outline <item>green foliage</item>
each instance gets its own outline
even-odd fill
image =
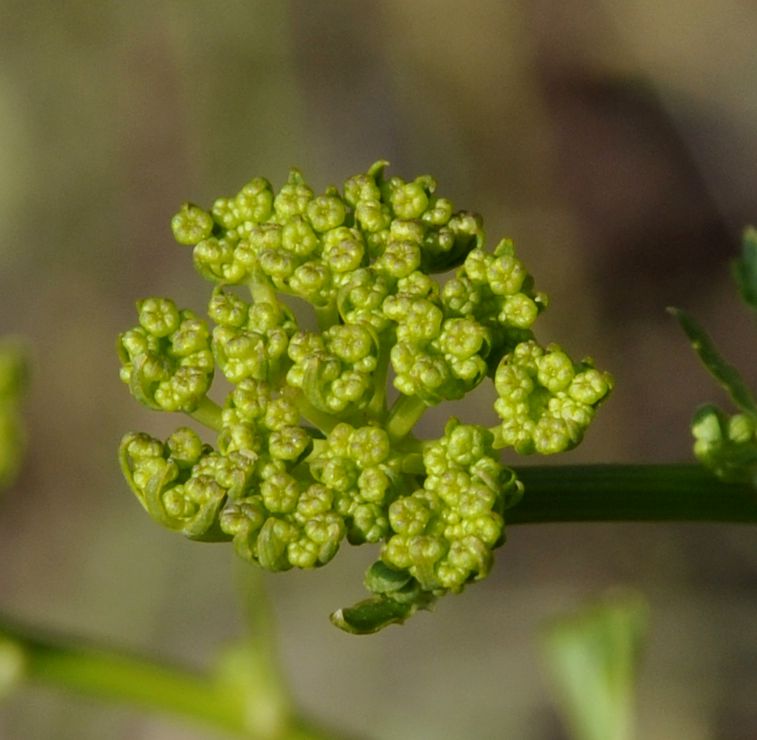
[[[747,227],[744,232],[742,244],[742,252],[739,258],[733,262],[733,274],[743,300],[753,309],[757,310],[757,230],[753,227]]]
[[[739,372],[722,358],[714,343],[708,334],[695,319],[683,310],[674,308],[669,310],[677,319],[690,340],[693,348],[698,355],[704,366],[726,391],[735,405],[746,413],[752,415],[757,415],[757,405],[751,391],[743,380]]]
[[[488,575],[494,551],[504,540],[505,511],[519,500],[523,490],[514,473],[499,462],[495,449],[511,447],[520,453],[555,454],[577,445],[613,382],[587,360],[575,364],[557,345],[540,348],[531,327],[547,305],[509,239],[487,251],[481,217],[454,208],[428,175],[409,181],[385,176],[386,161],[379,163],[317,196],[296,169],[277,193],[266,179],[255,178],[233,197],[217,199],[209,211],[186,203],[170,222],[176,241],[191,248],[198,273],[213,284],[208,310],[210,323],[167,299],[153,298],[138,303],[139,325],[119,336],[120,376],[137,399],[152,409],[184,412],[216,433],[212,446],[184,426],[163,442],[141,433],[126,434],[119,451],[124,475],[147,512],[164,526],[200,541],[231,541],[238,555],[269,570],[319,567],[332,559],[345,539],[352,544],[375,543],[381,550],[364,583],[372,597],[331,617],[336,625],[355,633],[375,632]],[[428,406],[463,397],[487,378],[494,379],[500,423],[491,430],[451,419],[438,440],[419,440],[412,430]],[[221,406],[208,397],[216,367],[233,386]],[[307,317],[295,316],[291,297],[310,304],[316,329],[303,327]],[[444,283],[432,275],[455,270]],[[389,377],[397,398],[390,402]]]
[[[705,404],[697,410],[692,421],[692,433],[695,439],[694,452],[699,461],[717,476],[726,482],[750,484],[757,489],[757,400],[737,369],[724,360],[709,335],[692,316],[680,309],[670,308],[670,312],[679,322],[704,366],[728,394],[740,412],[730,416],[712,404]],[[757,309],[757,230],[750,227],[744,231],[741,256],[733,262],[733,274],[742,298],[752,309]]]

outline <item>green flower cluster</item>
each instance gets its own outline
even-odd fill
[[[134,397],[149,407],[157,410],[190,412],[196,409],[209,390],[213,378],[214,362],[210,347],[210,333],[206,323],[189,310],[180,311],[171,299],[151,298],[138,303],[139,325],[119,337],[118,350],[122,366],[121,379],[128,384]]]
[[[19,406],[26,379],[26,366],[20,346],[9,340],[2,340],[0,344],[0,489],[7,487],[15,477],[20,463],[23,444],[23,434]]]
[[[325,443],[313,457],[310,468],[313,475],[319,482],[334,493],[334,509],[346,520],[348,541],[352,544],[381,541],[389,534],[387,511],[389,504],[401,494],[407,484],[402,475],[403,456],[393,451],[387,433],[379,426],[367,426],[356,429],[345,423],[340,423],[330,433]]]
[[[694,437],[694,453],[701,463],[724,481],[747,483],[757,487],[757,419],[753,414],[739,413],[730,416],[715,406],[708,403],[698,409],[692,422],[692,433]]]
[[[120,375],[136,398],[153,409],[184,412],[215,433],[212,446],[185,426],[163,441],[138,433],[126,435],[120,449],[124,475],[145,509],[164,526],[197,540],[230,541],[242,557],[270,570],[318,567],[333,558],[342,542],[380,544],[380,558],[365,577],[372,598],[332,616],[334,623],[351,632],[369,632],[405,618],[447,592],[455,592],[490,572],[493,550],[504,541],[505,512],[522,494],[514,473],[499,462],[495,449],[509,446],[521,453],[555,453],[576,445],[611,386],[609,375],[596,371],[588,360],[575,364],[558,346],[539,347],[530,328],[547,303],[507,239],[488,252],[480,216],[455,210],[428,175],[409,181],[385,176],[385,161],[317,196],[296,169],[277,193],[266,179],[255,178],[233,197],[217,199],[209,211],[186,203],[170,222],[176,241],[191,248],[198,273],[214,284],[205,320],[167,299],[153,298],[138,303],[138,326],[119,336]],[[413,431],[427,407],[462,397],[487,378],[494,379],[501,423],[491,429],[450,420],[441,439],[423,441]],[[208,396],[216,367],[232,386],[222,404]],[[444,282],[432,275],[453,270]]]
[[[531,339],[518,344],[500,363],[494,375],[498,396],[494,409],[503,421],[497,430],[499,441],[505,446],[511,446],[519,453],[551,454],[570,449],[580,442],[593,417],[596,406],[606,397],[612,386],[612,380],[608,374],[595,369],[591,360],[587,358],[580,363],[574,363],[558,345],[553,344],[544,349]]]
[[[483,427],[461,424],[453,418],[448,424],[443,437],[425,447],[423,458],[426,475],[423,488],[394,501],[389,508],[389,519],[393,533],[384,546],[381,555],[383,562],[397,570],[405,570],[413,576],[425,591],[460,591],[468,581],[481,579],[488,574],[492,559],[492,549],[502,542],[506,503],[511,504],[520,496],[520,485],[513,473],[499,462],[492,447],[493,435]]]

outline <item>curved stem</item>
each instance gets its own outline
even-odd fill
[[[249,288],[252,299],[254,303],[269,303],[276,306],[279,303],[276,292],[273,287],[264,280],[254,280],[249,283]]]
[[[596,521],[700,521],[757,523],[757,491],[745,484],[731,484],[720,481],[698,465],[604,465],[523,467],[514,469],[526,488],[523,499],[506,514],[508,524],[529,523]]]
[[[300,718],[289,716],[286,725],[274,736],[269,731],[256,727],[249,711],[249,699],[213,676],[143,658],[106,647],[82,643],[67,637],[40,636],[16,625],[6,617],[0,615],[0,642],[10,642],[21,655],[21,678],[103,699],[125,702],[142,708],[180,716],[253,738],[270,740],[274,737],[295,740],[326,740],[337,736],[332,733],[314,729]]]
[[[220,406],[209,398],[206,395],[200,402],[195,410],[188,415],[201,424],[217,432],[221,430],[222,426],[222,410]]]

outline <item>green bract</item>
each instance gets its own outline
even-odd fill
[[[295,169],[278,192],[262,177],[250,181],[235,197],[217,199],[209,211],[186,203],[170,222],[176,241],[192,248],[196,269],[213,284],[207,322],[168,299],[152,298],[138,303],[139,325],[119,336],[121,376],[137,399],[153,409],[184,412],[210,429],[214,438],[205,441],[185,426],[162,442],[144,434],[128,434],[121,444],[121,463],[127,481],[153,519],[196,540],[231,541],[239,556],[270,570],[318,567],[332,559],[342,542],[378,544],[379,557],[364,579],[371,598],[331,616],[336,625],[350,632],[372,632],[430,606],[438,597],[488,575],[496,547],[503,543],[506,512],[524,493],[515,473],[500,462],[496,448],[513,447],[517,453],[555,453],[576,446],[611,387],[611,378],[586,360],[576,364],[557,345],[539,346],[531,328],[547,304],[508,239],[487,250],[481,217],[455,209],[428,175],[409,181],[383,175],[387,162],[381,162],[318,196]],[[451,418],[439,440],[420,440],[413,430],[427,407],[464,396],[489,377],[499,394],[494,408],[502,421],[491,429]],[[231,386],[219,403],[208,397],[216,366]],[[313,307],[310,315],[300,312],[303,301]]]

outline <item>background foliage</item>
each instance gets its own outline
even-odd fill
[[[754,182],[757,160],[757,53],[752,39],[757,11],[738,0],[658,3],[574,0],[557,9],[554,3],[481,0],[465,6],[445,0],[270,2],[51,3],[0,1],[0,332],[28,336],[34,369],[27,409],[30,446],[24,472],[0,508],[0,607],[42,625],[80,632],[199,664],[240,631],[235,586],[246,575],[226,549],[192,545],[152,525],[127,491],[114,460],[119,438],[129,428],[165,434],[174,424],[136,406],[118,380],[114,335],[131,324],[135,298],[158,293],[202,309],[206,288],[171,238],[167,222],[183,199],[206,203],[260,173],[280,184],[289,165],[301,166],[319,189],[386,157],[400,176],[431,171],[456,205],[482,212],[490,238],[511,235],[538,282],[564,310],[544,315],[540,336],[568,337],[576,354],[589,349],[618,379],[615,395],[581,447],[559,462],[690,460],[688,422],[692,409],[714,392],[664,307],[679,304],[703,319],[726,356],[755,384],[753,326],[733,295],[725,263],[735,254],[742,224],[755,220]],[[267,579],[278,621],[283,663],[301,706],[324,720],[376,738],[562,738],[533,639],[540,623],[618,581],[638,587],[650,600],[650,642],[639,694],[642,738],[737,739],[756,735],[757,553],[751,531],[733,525],[613,525],[515,527],[489,580],[405,626],[365,640],[339,634],[324,617],[372,558],[371,552],[346,551],[323,573],[292,573]],[[13,738],[211,738],[213,734],[30,687],[0,708],[0,735]]]

